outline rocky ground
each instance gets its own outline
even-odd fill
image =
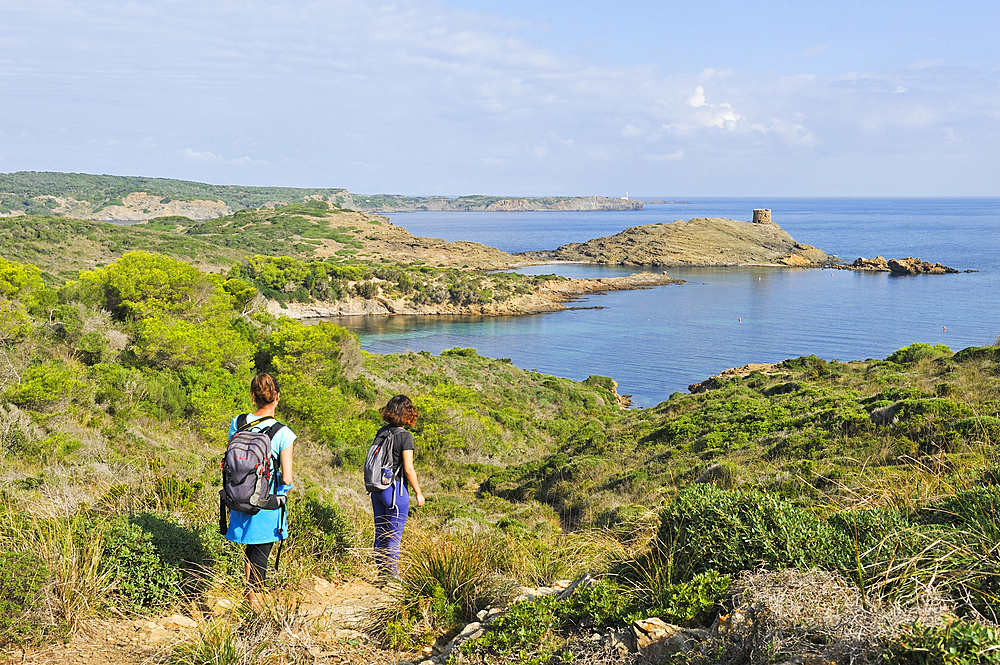
[[[685,266],[724,266],[757,265],[800,267],[818,267],[837,260],[820,249],[798,242],[775,223],[753,223],[720,218],[696,218],[691,220],[634,227],[615,235],[590,240],[583,243],[572,243],[551,251],[524,253],[524,258],[540,262],[559,260],[615,265],[666,267]]]
[[[232,601],[227,598],[207,599],[211,606],[186,607],[166,616],[92,621],[80,626],[69,642],[0,653],[0,662],[48,665],[67,663],[83,663],[87,665],[151,665],[167,662],[176,645],[193,640],[212,618],[235,611]],[[287,650],[297,654],[296,662],[350,664],[397,662],[399,654],[378,649],[358,628],[366,612],[388,598],[383,591],[360,579],[332,582],[313,576],[282,615],[288,620],[278,639]],[[407,654],[411,658],[419,654]]]
[[[361,213],[340,213],[328,216],[331,226],[342,227],[364,224],[364,236],[357,239],[364,245],[358,252],[358,256],[375,256],[387,259],[394,263],[410,263],[423,262],[434,267],[484,270],[500,270],[526,264],[524,260],[498,249],[478,243],[465,241],[449,242],[441,239],[415,236],[403,227],[391,224],[387,218]],[[332,240],[324,240],[314,253],[317,258],[326,258],[343,249],[344,245]]]

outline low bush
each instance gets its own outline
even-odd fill
[[[483,635],[464,644],[460,649],[465,655],[477,657],[483,662],[548,663],[552,657],[564,652],[564,646],[570,636],[581,628],[619,626],[628,625],[638,619],[657,617],[669,623],[684,625],[705,625],[712,620],[730,585],[730,577],[711,572],[699,576],[687,583],[668,585],[652,594],[649,589],[630,588],[610,579],[602,579],[588,586],[582,586],[566,600],[558,600],[552,596],[543,596],[513,604],[508,611],[491,623]]]
[[[337,559],[343,556],[355,542],[356,538],[355,528],[341,508],[319,499],[308,498],[301,501],[293,501],[289,510],[289,520],[294,526],[295,538],[288,543],[295,548],[295,557],[314,561],[319,564],[322,572],[329,572],[336,568]]]
[[[914,343],[899,349],[888,356],[886,360],[892,362],[911,365],[922,360],[952,355],[950,348],[946,345],[942,344],[932,345],[924,343]]]
[[[0,647],[15,644],[37,643],[53,637],[64,635],[67,627],[63,625],[55,625],[47,620],[45,609],[45,585],[49,581],[50,573],[43,560],[33,553],[21,552],[0,552]]]
[[[700,484],[685,489],[661,513],[661,520],[654,547],[648,558],[639,564],[644,568],[665,567],[666,583],[689,581],[694,575],[712,570],[727,574],[764,566],[772,569],[817,567],[833,570],[842,569],[848,543],[842,533],[810,512],[792,505],[772,494],[720,490],[711,485]]]
[[[145,513],[128,518],[120,517],[114,519],[105,537],[104,556],[101,563],[102,569],[110,575],[115,585],[115,592],[132,611],[144,611],[165,606],[177,599],[184,593],[199,589],[212,560],[207,557],[198,532],[180,525],[168,518]]]
[[[887,646],[885,659],[888,665],[992,665],[1000,664],[1000,650],[996,649],[1000,641],[1000,628],[972,622],[958,621],[944,626],[930,627],[914,626],[911,634],[902,636]]]

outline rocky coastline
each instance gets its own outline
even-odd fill
[[[275,301],[268,301],[267,308],[270,312],[296,319],[310,319],[349,316],[430,316],[437,315],[460,316],[512,316],[544,313],[570,309],[566,304],[583,297],[613,291],[641,289],[664,285],[681,284],[685,282],[665,274],[644,272],[631,275],[611,278],[546,280],[533,292],[496,302],[459,305],[450,302],[417,304],[408,300],[390,298],[380,294],[372,298],[350,297],[335,302],[315,301],[308,303],[291,302],[283,305]]]

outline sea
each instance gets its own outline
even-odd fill
[[[757,268],[677,268],[665,270],[685,284],[593,295],[577,301],[569,311],[514,317],[340,317],[334,320],[359,334],[364,350],[381,354],[472,347],[481,355],[510,359],[518,367],[578,380],[594,375],[611,376],[636,407],[650,407],[725,369],[752,363],[773,363],[807,354],[842,361],[882,358],[910,343],[946,344],[953,350],[995,343],[1000,333],[1000,198],[691,198],[682,203],[647,203],[642,211],[600,212],[421,212],[389,215],[391,222],[419,236],[480,242],[511,252],[553,249],[564,244],[613,234],[632,226],[700,217],[721,217],[749,221],[755,208],[770,208],[773,220],[800,242],[813,245],[848,262],[860,257],[917,257],[969,272],[944,275],[897,276],[828,269]],[[565,264],[530,267],[516,272],[574,277],[609,277],[642,269]]]

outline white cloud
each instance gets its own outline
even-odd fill
[[[688,100],[688,104],[696,108],[707,106],[705,94],[703,86],[697,86],[693,95]]]
[[[209,151],[196,151],[190,148],[186,148],[181,152],[186,158],[192,161],[207,164],[253,165],[263,165],[267,164],[266,160],[254,160],[247,156],[229,159]]]
[[[830,51],[831,45],[827,43],[821,43],[792,54],[792,57],[807,57]]]
[[[278,182],[352,187],[360,191],[426,192],[435,183],[455,183],[451,191],[580,192],[643,165],[651,188],[664,181],[660,170],[687,155],[717,172],[752,158],[770,164],[775,186],[805,182],[820,170],[801,167],[804,162],[862,172],[871,155],[892,155],[908,168],[933,145],[949,144],[985,172],[1000,144],[996,122],[1000,115],[1000,72],[994,67],[972,69],[930,59],[899,70],[816,72],[806,67],[824,58],[781,61],[784,72],[702,67],[713,59],[684,61],[690,71],[671,71],[651,63],[593,59],[572,44],[560,50],[535,37],[553,28],[492,13],[454,10],[442,0],[396,0],[384,4],[353,0],[320,0],[310,3],[172,0],[168,3],[138,0],[115,7],[95,0],[14,0],[20,19],[0,8],[0,40],[26,48],[4,48],[9,65],[0,65],[0,115],[4,116],[6,168],[61,169],[60,163],[93,164],[84,171],[147,173],[154,163],[162,175],[222,182],[257,174],[262,185]],[[824,41],[795,54],[808,57],[835,50]],[[27,49],[34,39],[53,36],[46,49]],[[951,142],[951,136],[982,137],[979,141]],[[68,137],[53,138],[55,128],[66,126]]]
[[[661,161],[677,161],[683,159],[684,155],[683,150],[678,149],[672,153],[666,154],[646,154],[642,156],[643,160],[656,162]]]

